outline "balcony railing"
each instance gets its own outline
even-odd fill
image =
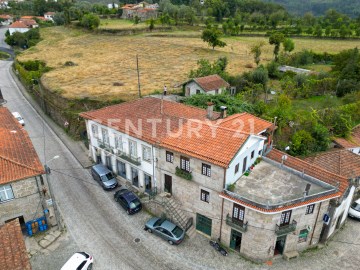
[[[297,223],[294,219],[290,224],[284,225],[277,225],[276,223],[275,234],[279,236],[281,235],[285,235],[295,231],[296,229]]]
[[[237,219],[233,218],[228,214],[227,213],[226,220],[226,224],[241,232],[245,233],[247,230],[248,222],[245,223]]]
[[[141,165],[141,159],[140,157],[136,157],[131,155],[124,152],[119,151],[116,155],[123,159],[134,164],[138,166]]]
[[[178,167],[176,167],[176,170],[175,175],[176,175],[190,181],[191,179],[192,181],[192,173],[181,169]]]

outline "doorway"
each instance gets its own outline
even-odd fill
[[[112,167],[111,156],[106,156],[106,167],[111,171],[112,171]]]
[[[212,226],[212,220],[209,218],[203,215],[197,213],[196,216],[196,230],[197,230],[206,234],[206,235],[211,236]]]
[[[139,186],[138,171],[137,169],[133,168],[131,168],[132,184],[133,185],[137,187]]]
[[[165,177],[164,190],[166,192],[172,194],[172,176],[170,176],[166,174],[165,173]]]
[[[277,238],[275,246],[274,255],[280,255],[278,254],[282,255],[284,251],[286,240],[286,235],[281,236],[277,237]]]
[[[145,192],[150,193],[152,190],[152,180],[150,175],[146,174],[144,174],[145,188]]]
[[[240,252],[241,246],[242,235],[241,233],[237,231],[232,229],[231,231],[230,244],[230,248],[236,251]]]

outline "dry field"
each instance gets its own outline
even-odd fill
[[[171,38],[166,33],[158,34],[153,34],[130,36],[102,35],[95,35],[61,27],[41,28],[41,34],[44,40],[35,47],[28,50],[19,56],[20,61],[32,59],[44,60],[48,65],[54,69],[43,76],[42,81],[48,88],[60,92],[65,96],[71,98],[76,97],[80,98],[87,97],[103,99],[110,99],[114,97],[125,100],[132,99],[137,93],[136,54],[139,58],[141,88],[143,95],[162,89],[165,83],[171,91],[175,85],[186,80],[190,70],[196,68],[197,61],[202,58],[214,60],[221,56],[227,56],[229,60],[228,71],[232,74],[238,74],[247,70],[246,65],[253,64],[253,56],[249,53],[251,45],[263,40],[267,43],[267,38],[241,37],[224,39],[228,45],[224,48],[217,48],[213,51],[199,38],[194,38],[192,33],[188,37],[182,32],[169,33]],[[295,39],[296,51],[306,48],[321,52],[322,51],[335,52],[360,45],[358,41],[338,41],[302,39]],[[267,44],[263,49],[262,62],[264,63],[271,59],[273,47]],[[75,62],[76,66],[64,66],[67,61]]]

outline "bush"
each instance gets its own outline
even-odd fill
[[[98,16],[90,13],[91,14],[86,14],[82,17],[81,22],[80,24],[85,28],[90,29],[88,30],[93,30],[97,28],[100,24],[100,20]]]

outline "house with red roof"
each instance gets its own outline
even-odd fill
[[[29,137],[25,129],[21,126],[8,109],[4,107],[0,107],[0,225],[15,218],[19,218],[22,227],[26,222],[44,215],[42,206],[48,196],[48,192],[43,192],[49,190],[43,175],[45,173],[42,165]]]
[[[196,231],[215,239],[219,239],[225,245],[244,256],[257,261],[265,261],[279,255],[290,256],[298,256],[298,252],[318,244],[322,238],[326,240],[332,233],[330,229],[325,232],[323,218],[326,217],[327,227],[340,227],[346,218],[348,206],[354,192],[347,178],[281,152],[272,148],[272,134],[275,128],[274,124],[245,112],[227,116],[225,106],[220,113],[213,111],[213,104],[209,103],[207,110],[157,98],[147,97],[133,101],[119,104],[79,114],[85,119],[89,141],[89,154],[96,163],[102,163],[119,176],[119,180],[137,190],[153,195],[158,193],[161,198],[158,202],[167,216],[182,227],[187,229],[190,236]],[[149,201],[148,207],[153,209]]]
[[[226,92],[229,88],[230,87],[229,83],[222,79],[219,75],[215,74],[216,75],[211,75],[203,77],[195,78],[192,79],[182,84],[184,89],[185,89],[185,96],[190,96],[196,94],[206,94],[213,95],[220,94]]]
[[[0,226],[0,269],[23,270],[32,270],[30,262],[23,237],[19,221],[18,218]]]
[[[137,16],[139,19],[143,21],[152,18],[157,18],[159,5],[157,3],[153,4],[150,4],[146,2],[141,2],[137,4],[126,4],[122,7],[121,8],[123,12],[121,18],[126,19],[133,19]]]
[[[335,145],[335,147],[340,148],[344,148],[358,155],[360,155],[360,125],[356,125],[358,126],[354,127],[351,133],[350,138],[334,138],[333,141]]]
[[[45,15],[44,16],[45,20],[54,22],[54,18],[53,20],[55,13],[56,12],[47,12],[43,14]]]
[[[1,20],[0,24],[3,25],[10,25],[13,21],[13,17],[10,15],[4,14],[0,14],[0,22]]]
[[[16,21],[9,26],[9,31],[10,35],[11,35],[16,32],[24,33],[30,30],[30,27],[21,21]]]

